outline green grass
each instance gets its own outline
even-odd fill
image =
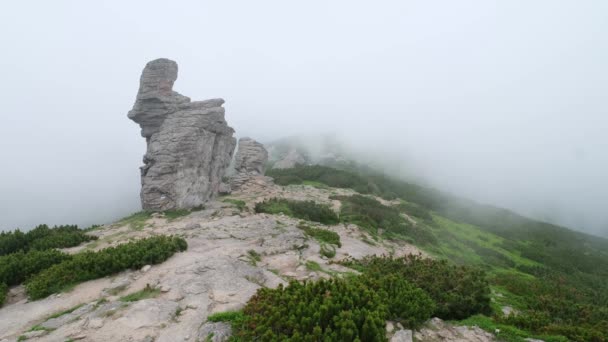
[[[46,328],[39,325],[36,325],[29,329],[31,330],[28,331],[52,331],[55,329]]]
[[[309,260],[308,262],[307,260],[305,265],[308,270],[318,272],[324,272],[324,271],[320,265],[317,262]]]
[[[311,201],[304,201],[290,200],[283,198],[271,198],[255,204],[255,213],[282,214],[304,220],[317,222],[330,225],[331,224],[335,224],[339,222],[338,216],[336,214],[327,204],[322,204]]]
[[[242,311],[228,311],[224,312],[220,312],[212,314],[211,315],[207,317],[207,320],[211,322],[230,322],[241,321],[244,319],[244,315]]]
[[[153,212],[151,211],[140,211],[123,218],[117,222],[117,225],[129,225],[130,228],[134,230],[140,230],[144,228],[147,220],[151,219]],[[176,219],[181,217],[186,216],[195,211],[199,211],[204,209],[204,205],[190,209],[179,209],[167,210],[162,212],[168,221],[172,221]]]
[[[240,200],[229,198],[224,198],[221,202],[228,203],[235,205],[240,212],[244,211],[246,208],[246,202],[242,200]]]
[[[336,233],[330,230],[319,228],[311,227],[303,222],[300,222],[297,227],[305,232],[305,234],[317,240],[318,242],[323,243],[335,245],[341,248],[340,236]]]
[[[124,218],[118,221],[116,225],[128,225],[131,229],[136,230],[140,230],[144,228],[147,220],[151,218],[152,212],[146,211],[142,211],[135,213]]]
[[[141,290],[131,294],[119,298],[120,301],[125,302],[133,302],[145,299],[157,297],[160,293],[160,289],[156,289],[151,287],[148,285],[143,289]]]
[[[47,317],[47,321],[49,319],[57,318],[66,314],[72,313],[74,311],[85,305],[86,304],[82,303],[66,310],[61,311],[53,314]]]
[[[505,242],[504,238],[475,226],[468,224],[455,222],[436,214],[432,214],[436,235],[439,240],[438,244],[429,248],[429,252],[455,261],[461,264],[470,264],[483,265],[490,269],[495,271],[499,269],[511,269],[520,265],[527,266],[539,266],[540,264],[532,260],[522,257],[517,251],[504,249]]]
[[[248,250],[247,253],[247,257],[249,258],[249,262],[252,266],[256,266],[258,261],[259,263],[261,260],[261,255],[254,250]]]
[[[304,180],[302,183],[303,185],[307,185],[320,189],[326,189],[330,188],[325,184],[317,181]]]
[[[484,330],[496,335],[499,341],[510,342],[525,342],[525,338],[531,338],[540,339],[546,342],[566,342],[569,340],[563,336],[547,335],[534,335],[521,329],[519,329],[513,326],[499,323],[496,323],[492,318],[482,315],[474,315],[464,320],[452,322],[455,323],[453,324],[471,326],[477,326]]]
[[[335,257],[336,253],[336,249],[335,246],[328,244],[321,244],[320,247],[320,254],[325,257],[330,258],[331,258]]]

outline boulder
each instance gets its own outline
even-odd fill
[[[176,62],[163,58],[149,62],[142,72],[139,90],[133,108],[127,116],[141,126],[141,134],[147,141],[147,151],[143,158],[144,166],[140,167],[142,188],[140,195],[143,209],[157,211],[181,208],[187,209],[199,206],[209,199],[217,195],[222,178],[231,160],[236,141],[233,135],[234,131],[225,120],[224,99],[216,99],[191,102],[190,98],[173,91],[173,85],[177,77],[178,68]]]
[[[260,143],[250,138],[240,138],[238,144],[238,150],[235,157],[235,169],[237,173],[249,172],[263,175],[265,171],[267,160],[268,162],[268,153],[263,144]]]
[[[224,342],[228,340],[232,334],[232,329],[230,324],[225,322],[207,322],[200,327],[198,334],[198,340],[202,341],[219,342]]]
[[[235,158],[235,165],[234,163],[235,173],[231,178],[230,187],[231,190],[238,190],[246,183],[253,179],[266,177],[263,177],[268,159],[268,153],[264,147],[264,145],[250,138],[239,138],[238,149]]]
[[[393,336],[390,341],[393,342],[412,342],[413,340],[413,335],[412,330],[398,330]]]
[[[306,163],[306,158],[294,148],[289,151],[282,159],[278,161],[273,165],[273,169],[286,169],[295,167],[297,165]]]

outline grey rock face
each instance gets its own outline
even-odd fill
[[[200,341],[223,342],[228,340],[232,334],[232,329],[229,323],[223,322],[218,322],[214,323],[212,322],[208,322],[202,325],[198,333],[198,338]]]
[[[413,335],[412,330],[398,330],[393,336],[390,341],[393,342],[412,342],[413,340]]]
[[[238,190],[243,184],[256,177],[263,176],[268,160],[268,153],[262,144],[250,138],[239,138],[238,149],[235,158],[235,168],[236,174],[232,177],[230,186],[231,190]]]
[[[267,161],[268,161],[268,153],[263,144],[260,143],[250,138],[240,138],[238,144],[238,150],[235,157],[235,169],[237,173],[248,172],[253,172],[259,174],[264,174]]]
[[[143,158],[144,164],[141,168],[141,199],[143,209],[158,211],[180,208],[192,208],[200,205],[217,194],[223,175],[231,160],[236,143],[233,129],[227,125],[224,116],[223,99],[215,99],[191,102],[189,98],[171,90],[177,77],[177,63],[167,59],[158,59],[148,63],[141,74],[140,86],[133,109],[128,113],[128,117],[140,125],[142,136],[146,138],[147,150]]]
[[[46,329],[56,329],[64,325],[77,319],[83,315],[90,312],[94,309],[94,305],[90,304],[85,304],[87,305],[82,306],[74,311],[55,318],[52,318],[39,325]]]
[[[282,159],[278,161],[273,165],[273,169],[285,169],[292,168],[299,164],[306,164],[306,159],[295,149],[291,149],[289,153]]]

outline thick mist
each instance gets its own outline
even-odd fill
[[[29,228],[38,223],[77,223],[82,225],[109,222],[139,210],[139,169],[146,144],[137,125],[125,117],[135,98],[141,71],[147,61],[163,56],[177,61],[181,70],[174,89],[196,100],[218,97],[226,99],[226,119],[239,135],[269,142],[287,135],[334,133],[364,157],[395,173],[459,195],[588,232],[608,236],[608,155],[605,151],[608,141],[608,26],[606,1],[374,1],[290,1],[105,1],[101,2],[63,1],[11,2],[0,12],[0,60],[2,67],[0,126],[0,229]]]

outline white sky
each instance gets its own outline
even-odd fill
[[[402,163],[409,176],[415,175],[444,190],[608,236],[608,152],[608,62],[608,2],[602,0],[412,1],[41,1],[6,2],[0,13],[0,65],[2,69],[0,123],[0,228],[27,228],[37,223],[81,223],[106,222],[139,210],[139,169],[145,146],[137,125],[125,118],[135,99],[140,72],[146,62],[162,56],[176,60],[181,69],[174,89],[197,100],[215,97],[226,98],[227,120],[237,133],[268,141],[288,135],[315,132],[338,132],[357,146]]]

